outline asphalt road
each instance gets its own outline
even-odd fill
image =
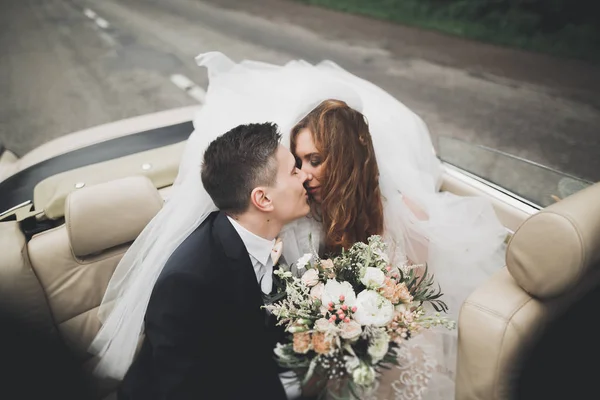
[[[198,101],[173,84],[173,74],[183,75],[204,89],[207,84],[206,72],[195,65],[194,57],[203,51],[220,50],[236,60],[247,58],[280,64],[299,57],[311,62],[331,59],[350,71],[379,85],[417,112],[427,123],[437,144],[441,137],[451,137],[500,150],[591,181],[600,181],[600,68],[581,63],[510,50],[306,6],[287,0],[224,0],[220,1],[174,0],[3,0],[0,4],[0,139],[20,155],[53,138],[81,129],[132,116],[193,104]]]

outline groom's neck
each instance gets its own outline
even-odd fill
[[[245,213],[233,215],[227,214],[246,229],[256,235],[269,240],[275,239],[279,234],[282,228],[282,225],[269,216],[262,213],[247,212]]]

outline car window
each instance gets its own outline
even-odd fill
[[[593,183],[550,168],[488,147],[473,144],[459,139],[444,136],[438,137],[437,146],[437,153],[441,160],[447,163],[471,173],[489,182],[505,189],[522,198],[522,200],[540,208],[548,206],[592,184]]]

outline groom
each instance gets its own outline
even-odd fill
[[[273,327],[269,326],[263,305],[263,293],[270,293],[272,288],[273,250],[277,236],[284,225],[309,213],[307,195],[303,185],[307,178],[303,172],[297,169],[294,157],[280,142],[281,137],[274,123],[239,125],[213,141],[205,151],[201,174],[204,187],[220,211],[212,213],[173,253],[155,284],[145,316],[145,338],[139,354],[125,377],[119,393],[119,400],[239,399],[254,398],[278,400],[286,398],[274,359],[275,342],[282,339]]]

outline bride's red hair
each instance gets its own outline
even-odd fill
[[[291,134],[291,151],[296,155],[296,139],[300,131],[307,128],[311,132],[314,143],[322,158],[321,195],[321,206],[312,208],[324,225],[326,252],[336,252],[350,247],[357,241],[365,242],[369,236],[384,233],[382,196],[379,185],[379,172],[371,137],[365,117],[359,112],[349,107],[345,102],[337,100],[326,100],[314,109],[293,128]]]

